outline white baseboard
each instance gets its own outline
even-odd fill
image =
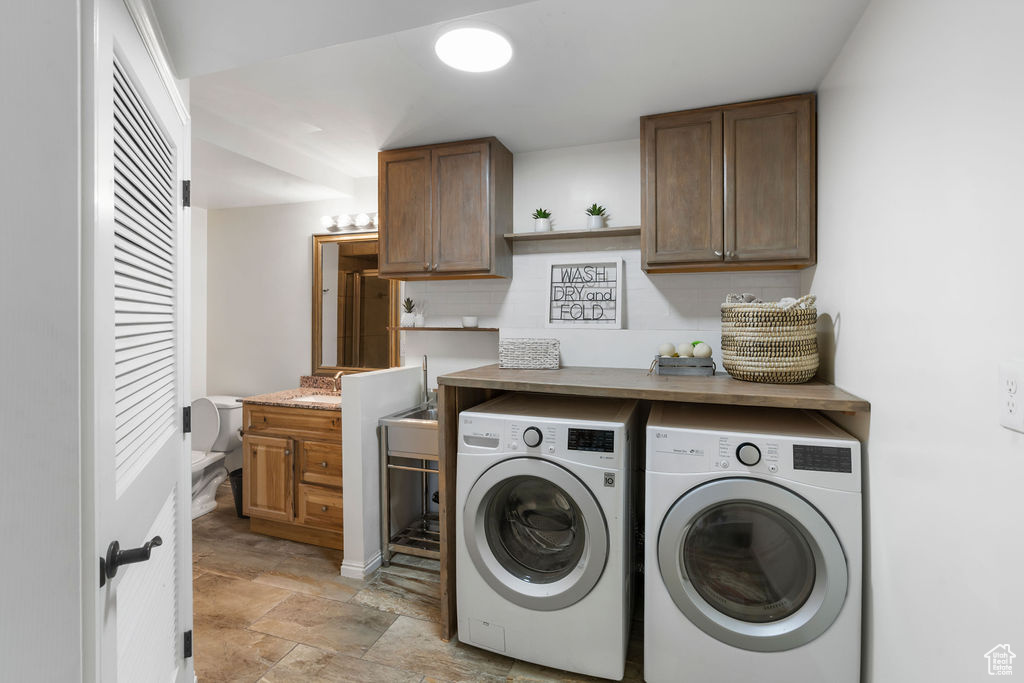
[[[378,569],[381,565],[382,557],[379,551],[364,563],[344,558],[342,563],[340,572],[342,576],[349,578],[360,579],[364,579]]]

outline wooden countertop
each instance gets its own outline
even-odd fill
[[[869,402],[826,382],[817,379],[801,384],[764,384],[741,381],[724,374],[709,376],[666,376],[648,375],[647,370],[619,368],[569,367],[553,370],[502,369],[494,364],[439,376],[438,383],[446,386],[558,394],[616,397],[681,402],[775,407],[845,412],[870,411]]]

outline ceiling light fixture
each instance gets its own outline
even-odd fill
[[[506,65],[512,57],[512,46],[506,38],[496,32],[481,28],[458,28],[446,32],[438,38],[435,44],[435,52],[441,61],[455,69],[470,72],[486,72],[498,69]]]

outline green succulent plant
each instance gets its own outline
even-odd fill
[[[595,203],[587,208],[585,212],[587,215],[594,216],[601,216],[605,215],[606,208]]]
[[[533,212],[532,217],[535,219],[546,219],[551,217],[551,212],[543,208],[539,208]]]
[[[403,302],[403,309],[405,313],[413,313],[415,304],[412,299],[407,297]]]

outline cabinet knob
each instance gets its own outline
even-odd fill
[[[284,452],[285,455],[290,455],[290,451],[289,449],[285,449]]]
[[[729,258],[732,258],[736,256],[736,252],[730,250],[726,252],[726,256]]]
[[[328,464],[326,461],[322,461],[319,465],[323,468],[327,468]]]
[[[425,262],[424,264],[424,268],[425,270],[429,270],[430,268],[430,264],[429,262]]]
[[[713,252],[716,257],[721,257],[723,256],[723,252],[719,250],[716,250]]]
[[[435,263],[432,268],[432,270],[437,271],[439,267],[439,264]]]
[[[324,505],[325,506],[321,506],[321,511],[323,512],[327,512],[328,510],[328,506]]]

